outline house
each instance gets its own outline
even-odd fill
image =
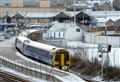
[[[57,39],[72,40],[81,40],[81,36],[83,32],[83,30],[81,29],[76,25],[72,23],[56,23],[48,30],[47,34],[47,38],[48,38],[52,39],[50,38],[54,39],[58,38]]]
[[[70,16],[67,14],[63,12],[61,12],[59,13],[53,17],[53,20],[56,20],[60,22],[63,22],[67,20],[70,20]]]
[[[113,5],[113,9],[114,7],[115,11],[120,11],[120,1],[118,0],[114,0]]]
[[[34,23],[38,23],[42,21],[42,22],[49,21],[50,21],[51,18],[58,14],[59,13],[29,13],[25,12],[27,13],[21,13],[19,12],[12,17],[12,18],[17,20],[15,21],[22,22],[27,22]]]
[[[100,5],[99,3],[94,3],[93,11],[111,11],[112,9],[110,2],[106,2]]]
[[[114,21],[111,19],[109,19],[106,23],[106,25],[107,27],[112,26],[114,25]]]
[[[116,16],[110,17],[112,16],[108,16],[106,17],[102,17],[96,18],[97,20],[97,26],[102,26],[102,27],[114,25],[114,21],[118,20],[119,18]]]
[[[104,4],[100,5],[101,12],[102,11],[111,11],[112,10],[111,6],[109,2],[105,2]]]
[[[11,23],[12,22],[12,18],[14,15],[15,14],[10,14],[8,12],[5,16],[4,15],[2,19],[6,21],[4,22]]]
[[[120,19],[119,19],[114,22],[114,26],[120,26]]]

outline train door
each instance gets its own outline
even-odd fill
[[[54,66],[55,68],[59,68],[60,64],[60,59],[59,52],[57,52],[55,53],[54,62]]]
[[[60,58],[60,69],[62,69],[62,68],[65,64],[65,57],[64,59],[65,55],[64,53],[61,53],[59,54]]]
[[[67,64],[68,60],[66,60],[66,54],[62,52],[57,52],[55,56],[55,62],[54,63],[56,68],[62,69],[63,70],[67,70]],[[69,56],[69,55],[68,54],[68,56]]]

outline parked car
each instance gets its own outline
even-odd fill
[[[2,32],[0,32],[0,41],[4,41],[5,39],[4,33]]]
[[[6,33],[5,35],[5,39],[10,39],[11,35],[12,34]]]

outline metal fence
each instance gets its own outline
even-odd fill
[[[85,42],[87,43],[100,44],[112,45],[112,47],[120,47],[120,37],[116,37],[108,36],[101,36],[89,35],[85,35]]]

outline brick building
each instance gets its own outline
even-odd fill
[[[38,13],[43,12],[55,12],[62,11],[60,12],[65,11],[65,8],[63,7],[51,7],[50,2],[51,4],[51,0],[1,0],[0,5],[0,17],[2,17],[7,13],[16,14],[18,12],[40,12]]]

